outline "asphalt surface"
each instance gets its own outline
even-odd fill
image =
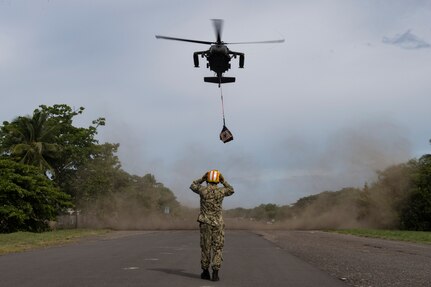
[[[351,286],[360,287],[431,287],[431,245],[397,241],[369,238],[318,231],[297,231],[267,230],[258,232],[279,246],[284,250],[313,265],[331,275],[342,280]]]
[[[189,231],[128,232],[114,233],[107,237],[92,239],[69,245],[0,256],[0,286],[29,286],[33,287],[44,286],[150,286],[291,286],[299,287],[306,286],[335,287],[348,286],[343,282],[314,267],[259,235],[245,231],[227,231],[224,253],[224,260],[220,274],[221,281],[215,282],[200,279],[200,258],[199,235],[197,230]]]

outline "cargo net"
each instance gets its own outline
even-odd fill
[[[226,126],[225,114],[224,109],[224,104],[222,88],[220,86],[221,98],[222,110],[223,122],[223,126],[222,130],[220,134],[220,139],[224,144],[233,140],[233,136],[232,134]]]

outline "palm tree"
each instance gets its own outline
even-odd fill
[[[2,131],[2,142],[4,153],[8,154],[13,158],[19,162],[36,166],[42,170],[46,174],[47,170],[53,172],[50,162],[52,162],[57,156],[60,147],[54,142],[56,133],[56,125],[49,125],[48,115],[38,110],[35,110],[32,117],[28,116],[17,118],[10,123],[5,122]]]

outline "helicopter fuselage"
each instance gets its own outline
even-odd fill
[[[211,46],[209,50],[208,51],[207,58],[208,62],[207,66],[209,69],[213,71],[217,74],[222,74],[230,69],[231,66],[230,63],[231,58],[229,54],[229,49],[224,45],[216,45],[218,44]]]
[[[244,54],[242,53],[230,51],[227,46],[222,43],[218,44],[218,43],[211,46],[208,50],[204,51],[199,51],[194,53],[194,63],[195,67],[199,67],[199,63],[198,56],[204,57],[208,60],[207,67],[208,68],[216,73],[218,77],[222,77],[222,74],[229,70],[231,67],[230,62],[232,58],[240,57],[239,68],[244,68]]]

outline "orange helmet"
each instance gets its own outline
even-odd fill
[[[220,172],[217,170],[212,170],[207,173],[207,182],[210,183],[219,183],[220,181]]]

